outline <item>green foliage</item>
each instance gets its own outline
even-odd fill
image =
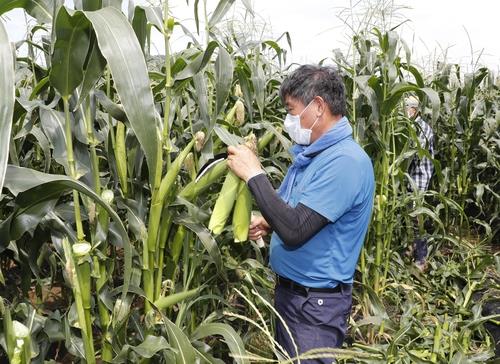
[[[219,28],[235,1],[220,0],[205,23],[206,40],[199,40],[171,16],[166,1],[163,7],[135,7],[130,20],[119,11],[121,1],[75,1],[75,12],[54,1],[3,1],[0,14],[20,6],[42,23],[54,22],[53,31],[38,25],[28,31],[28,57],[13,56],[5,33],[0,25],[0,86],[0,104],[0,181],[6,173],[0,203],[0,301],[1,326],[0,341],[11,362],[78,361],[177,363],[270,362],[276,354],[288,357],[273,339],[274,320],[278,319],[272,305],[273,277],[267,265],[267,252],[252,241],[234,245],[234,240],[246,240],[249,211],[254,208],[244,184],[236,180],[227,209],[219,196],[228,167],[222,162],[196,182],[195,175],[207,160],[250,135],[256,134],[259,156],[266,172],[277,187],[290,162],[288,137],[280,131],[284,111],[278,94],[287,53],[277,40],[242,39]],[[376,170],[377,188],[373,218],[356,277],[350,348],[334,350],[342,361],[408,363],[449,362],[484,362],[492,356],[493,343],[484,326],[499,318],[482,314],[482,305],[499,295],[498,256],[490,255],[488,244],[499,239],[499,88],[486,68],[462,76],[458,66],[442,65],[431,75],[424,75],[410,60],[409,52],[396,32],[371,31],[354,36],[352,62],[338,54],[336,60],[347,87],[349,115],[357,139],[370,154]],[[423,114],[435,129],[437,154],[433,161],[436,171],[429,192],[409,193],[407,169],[412,157],[427,155],[402,108],[402,98],[409,92],[418,95],[424,105]],[[431,249],[428,273],[421,274],[403,253],[413,240],[412,219],[428,220]],[[150,56],[148,44],[152,27],[163,33],[167,50],[165,57]],[[173,29],[185,31],[194,41],[178,53],[170,53],[169,42]],[[214,235],[207,229],[219,208],[226,211]],[[73,247],[92,247],[84,257],[73,255]],[[201,26],[199,1],[193,3],[197,29]],[[233,120],[241,101],[245,106],[244,120]],[[33,42],[35,32],[44,32],[43,42]],[[224,226],[232,210],[234,225]],[[307,353],[308,357],[321,356],[325,351]],[[246,11],[252,14],[248,1],[244,1]]]

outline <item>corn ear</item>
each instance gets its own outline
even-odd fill
[[[245,144],[256,156],[257,154],[257,139],[255,135],[256,134],[250,133],[244,138],[245,142]]]
[[[244,124],[245,120],[245,107],[242,101],[241,100],[237,100],[235,104],[235,114],[236,118],[235,122],[235,126],[241,126]]]
[[[121,187],[124,194],[126,196],[128,191],[127,180],[127,162],[125,140],[125,125],[121,122],[118,121],[117,124],[116,134],[115,155],[117,169]]]
[[[157,198],[155,202],[159,202],[163,203],[165,198],[172,187],[178,175],[184,161],[187,156],[195,143],[195,140],[192,140],[178,155],[168,171],[161,181],[159,189]]]
[[[274,137],[274,134],[271,132],[267,132],[259,139],[257,148],[259,152],[265,149],[267,145],[271,142]]]
[[[235,87],[234,94],[235,96],[240,98],[243,97],[243,92],[242,94],[241,86],[238,84],[237,83]]]
[[[82,290],[80,278],[81,274],[79,263],[81,259],[85,259],[85,255],[88,255],[90,248],[90,244],[86,243],[74,244],[73,250],[71,247],[67,238],[63,238],[63,246],[66,263],[66,272],[68,275],[73,292],[73,298],[74,298],[77,311],[78,323],[82,332],[82,337],[84,345],[85,355],[87,359],[87,363],[95,363],[95,354],[93,342],[92,328],[87,325],[88,321],[87,318],[89,314],[84,307],[84,299],[82,296],[86,294]],[[90,270],[87,285],[87,287],[90,287]],[[78,262],[74,261],[78,258]]]
[[[159,309],[165,309],[170,307],[186,299],[196,296],[199,292],[199,288],[195,288],[187,291],[171,294],[167,296],[161,297],[154,302],[154,305]]]
[[[105,209],[101,205],[97,205],[97,218],[99,222],[98,231],[97,229],[96,237],[97,241],[102,241],[106,236],[108,231],[109,225],[109,215]],[[101,198],[109,205],[113,204],[114,199],[114,195],[113,191],[107,189],[103,189],[101,193]]]
[[[189,201],[191,201],[198,195],[203,192],[222,175],[227,169],[227,164],[224,160],[224,162],[219,163],[213,167],[200,178],[197,182],[193,181],[186,185],[180,192],[180,197],[184,198]]]
[[[225,120],[227,123],[231,124],[233,123],[236,111],[237,105],[235,104],[226,115]]]
[[[199,131],[195,133],[194,141],[195,139],[195,150],[199,152],[203,147],[205,143],[206,134],[202,131]]]
[[[74,259],[75,259],[77,274],[79,282],[81,294],[82,299],[84,308],[87,310],[91,308],[91,299],[90,264],[89,260],[90,258],[89,253],[91,250],[91,245],[85,242],[83,243],[77,243],[72,246]]]
[[[167,23],[167,29],[170,34],[173,30],[175,23],[175,19],[172,17],[168,17],[168,19],[166,23]]]
[[[180,255],[183,245],[186,234],[186,230],[185,226],[181,225],[179,225],[177,230],[172,241],[172,243],[170,247],[171,253],[172,258],[174,263],[177,264],[179,260]]]
[[[251,220],[252,200],[251,194],[245,182],[240,180],[238,194],[236,200],[235,207],[233,213],[233,226],[234,242],[243,242],[248,240],[249,225]]]
[[[113,315],[112,313],[113,319],[113,326],[118,326],[118,324],[123,322],[126,319],[129,312],[129,304],[121,299],[122,298],[117,298],[117,299],[113,308]]]
[[[209,229],[215,234],[220,234],[224,227],[231,211],[233,207],[236,197],[238,191],[240,180],[233,172],[229,172],[227,175],[213,210],[209,223]]]
[[[87,332],[90,334],[92,327],[91,298],[91,276],[90,257],[91,245],[86,242],[74,244],[72,247],[76,273],[79,285],[79,291],[83,308],[86,327]]]
[[[193,180],[196,178],[196,172],[194,155],[191,151],[186,157],[184,161],[184,166],[185,168],[188,172],[192,181]]]

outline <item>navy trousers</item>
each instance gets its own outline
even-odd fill
[[[343,343],[347,329],[348,321],[352,305],[352,285],[343,284],[341,292],[332,293],[314,292],[301,293],[286,287],[278,285],[275,290],[275,308],[285,322],[291,334],[298,349],[298,354],[289,335],[280,319],[276,318],[276,340],[288,353],[291,358],[315,348],[340,348]],[[316,359],[300,360],[300,364],[330,364],[334,361],[334,357]]]

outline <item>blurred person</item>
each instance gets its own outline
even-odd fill
[[[429,124],[422,119],[420,111],[420,104],[418,99],[414,96],[405,97],[405,111],[408,118],[413,121],[413,126],[417,134],[419,146],[428,151],[431,157],[434,158],[433,131]],[[434,168],[431,160],[425,156],[421,158],[416,154],[412,160],[409,167],[408,173],[417,189],[421,192],[427,191],[429,187]],[[413,258],[416,266],[421,271],[425,270],[428,251],[427,239],[424,235],[423,221],[419,221],[418,216],[415,222],[415,227],[416,235],[413,244]],[[409,189],[413,189],[412,184]]]

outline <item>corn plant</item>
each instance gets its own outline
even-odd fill
[[[488,173],[472,176],[474,170],[485,171],[494,169],[497,162],[489,150],[487,162],[478,165],[471,161],[472,150],[483,151],[482,145],[490,145],[495,133],[492,128],[496,112],[495,89],[490,81],[486,83],[488,71],[483,68],[461,80],[460,74],[451,81],[450,71],[454,66],[443,64],[433,77],[426,78],[411,61],[411,55],[406,45],[396,32],[368,28],[354,35],[352,43],[352,56],[347,58],[337,52],[335,60],[342,72],[348,92],[349,116],[354,125],[355,136],[372,158],[375,169],[377,185],[372,222],[360,260],[358,280],[361,284],[356,294],[358,305],[354,315],[361,322],[353,324],[352,333],[357,342],[353,344],[358,350],[375,354],[384,362],[452,361],[476,356],[482,360],[491,358],[490,339],[478,323],[485,319],[480,316],[482,302],[473,307],[470,296],[484,284],[493,283],[493,293],[498,286],[495,274],[481,274],[475,268],[493,263],[487,253],[481,253],[473,260],[469,254],[451,257],[441,252],[450,249],[473,249],[469,240],[479,232],[482,236],[478,250],[496,234],[488,222],[497,220],[496,212],[484,213],[485,204],[480,203],[477,196],[486,196],[492,207],[498,203],[497,196],[490,193]],[[461,261],[460,268],[472,264],[454,283],[466,292],[458,322],[450,325],[449,320],[456,315],[455,304],[438,294],[449,281],[429,282],[427,277],[410,266],[406,254],[414,239],[413,218],[419,218],[422,233],[424,219],[431,226],[430,237],[431,254],[440,262],[429,266],[430,275],[434,269],[449,273],[454,258]],[[410,121],[405,116],[401,98],[407,93],[417,94],[422,102],[422,115],[434,129],[438,153],[433,160],[435,172],[430,190],[424,193],[409,193],[411,182],[407,173],[409,163],[415,155],[429,157],[428,152],[420,148]],[[471,331],[463,336],[461,327],[468,318],[477,335],[486,335],[486,345],[471,341]],[[449,307],[424,307],[435,299],[448,301]],[[490,89],[488,102],[474,95],[481,89]],[[426,325],[416,329],[418,320],[433,326],[434,331],[421,331]],[[462,339],[463,346],[454,346],[449,338],[458,336]],[[471,191],[472,180],[479,181],[475,193]],[[423,338],[425,342],[421,347],[414,342]],[[431,313],[426,317],[417,315],[422,311]],[[467,185],[459,174],[468,177]],[[435,294],[431,287],[441,287]],[[463,155],[464,160],[457,160],[458,155]],[[414,274],[418,280],[411,284]],[[473,222],[476,228],[470,229]]]
[[[73,361],[88,362],[270,362],[289,359],[273,338],[274,320],[279,319],[271,306],[273,282],[266,250],[247,240],[249,220],[254,207],[247,187],[220,162],[197,181],[200,166],[229,145],[249,142],[276,188],[290,163],[290,141],[280,128],[284,111],[279,98],[279,86],[286,71],[286,50],[278,40],[255,38],[245,31],[254,20],[248,2],[242,1],[243,26],[222,22],[235,2],[222,0],[211,10],[208,2],[192,2],[196,29],[187,29],[172,12],[166,0],[155,6],[131,6],[127,15],[121,12],[121,1],[82,1],[71,10],[62,1],[0,1],[0,15],[20,6],[38,21],[27,33],[27,57],[10,44],[0,20],[0,239],[1,327],[0,338],[6,357],[13,362]],[[497,236],[498,200],[496,173],[498,166],[498,86],[487,69],[462,78],[456,66],[443,65],[429,78],[412,63],[403,41],[395,31],[376,30],[358,33],[353,39],[353,57],[335,59],[344,75],[355,136],[373,158],[377,177],[377,195],[372,223],[356,277],[351,347],[336,352],[341,360],[400,362],[486,361],[494,344],[483,326],[498,317],[481,313],[481,308],[498,290],[497,275],[486,245]],[[427,153],[412,142],[418,138],[403,113],[401,99],[408,91],[417,94],[425,105],[424,114],[437,131],[436,173],[431,190],[424,194],[408,193],[407,165],[413,156]],[[432,272],[428,277],[408,267],[402,250],[411,243],[409,205],[415,217],[432,221]],[[165,56],[150,55],[152,30],[164,36]],[[192,39],[185,49],[172,53],[170,40],[181,32]],[[470,236],[480,236],[480,244],[472,244]],[[307,353],[314,357],[325,352]]]
[[[64,335],[66,354],[86,362],[135,360],[184,360],[189,362],[237,352],[242,358],[245,351],[242,339],[216,310],[227,291],[215,288],[228,282],[223,254],[204,224],[209,216],[206,210],[214,201],[206,194],[227,170],[223,163],[198,181],[194,181],[198,168],[216,152],[252,133],[277,135],[283,144],[287,142],[270,122],[255,125],[254,118],[265,119],[265,72],[270,75],[278,69],[270,55],[275,51],[280,63],[284,55],[275,42],[257,42],[250,53],[223,37],[217,26],[233,2],[221,1],[211,14],[205,13],[207,38],[177,54],[171,54],[169,42],[174,31],[183,29],[172,15],[166,1],[159,7],[135,7],[128,17],[121,13],[120,2],[80,1],[70,10],[61,2],[27,2],[0,4],[1,14],[20,6],[40,23],[29,32],[28,58],[19,56],[15,58],[2,27],[0,34],[2,78],[2,95],[9,95],[1,102],[2,174],[2,250],[6,260],[23,269],[21,291],[11,297],[34,295],[33,300],[44,306],[44,291],[61,283],[61,309],[67,296],[66,314],[55,324]],[[245,241],[251,205],[248,192],[239,181],[234,221],[239,223],[235,240]],[[148,53],[147,43],[152,27],[165,38],[166,56],[158,63]],[[229,349],[213,342],[216,352],[212,354],[200,344],[205,337],[219,334],[224,337]],[[44,359],[52,349],[46,345],[31,358]],[[15,242],[14,250],[22,253],[10,259],[9,241]],[[43,33],[40,45],[33,41],[35,32]],[[270,97],[276,97],[278,83],[273,83]],[[268,146],[272,138],[266,136],[260,147]],[[52,273],[49,283],[42,278],[48,270]],[[30,253],[45,251],[38,259]],[[271,107],[270,114],[279,114]]]

